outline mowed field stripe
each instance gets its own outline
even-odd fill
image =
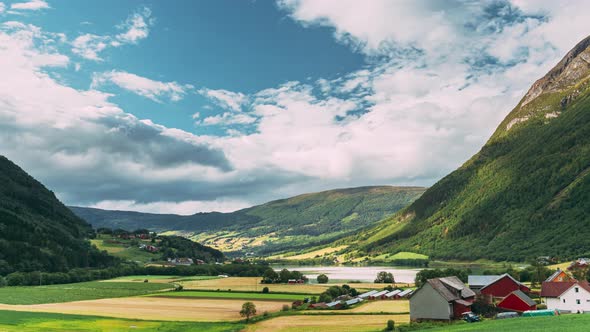
[[[232,299],[197,299],[146,297],[133,297],[129,298],[106,299],[86,301],[32,305],[0,305],[0,310],[59,313],[134,319],[173,321],[197,321],[204,322],[235,321],[241,319],[239,312],[244,301]],[[265,301],[253,300],[259,313],[280,311],[284,304],[290,305],[290,301]]]

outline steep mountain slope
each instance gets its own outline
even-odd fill
[[[457,170],[447,176],[433,186],[411,205],[358,237],[359,252],[392,252],[404,250],[424,253],[433,257],[466,259],[487,258],[502,260],[525,259],[540,255],[554,255],[562,257],[571,257],[590,253],[590,37],[580,43],[554,68],[534,85],[512,112],[508,115],[491,138],[479,152]]]
[[[334,190],[304,195],[272,202],[231,213],[203,213],[190,216],[162,215],[72,207],[73,211],[95,227],[104,227],[128,229],[145,228],[159,232],[170,231],[191,237],[199,242],[216,247],[224,251],[254,251],[260,254],[268,254],[288,250],[301,249],[330,242],[353,233],[376,222],[406,206],[422,194],[425,188],[411,187],[395,187],[381,186]]]
[[[91,227],[75,215],[66,207],[56,199],[55,195],[13,163],[4,157],[0,155],[0,276],[16,271],[64,271],[74,267],[105,266],[111,263],[112,258],[92,248],[89,242],[85,239],[91,231]]]

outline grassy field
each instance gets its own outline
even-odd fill
[[[362,313],[409,313],[409,300],[388,300],[386,301],[373,301],[366,303],[347,311],[347,312]]]
[[[148,294],[164,290],[174,288],[171,284],[153,283],[121,282],[117,283],[97,282],[84,282],[82,283],[41,286],[9,287],[0,288],[0,303],[7,304],[19,304],[24,305],[31,304],[54,303],[85,300],[134,296]]]
[[[138,239],[134,240],[129,240],[117,238],[107,235],[99,235],[97,239],[92,239],[91,243],[101,250],[106,250],[109,254],[127,260],[144,263],[148,263],[154,260],[161,260],[161,254],[157,253],[151,253],[139,248],[137,244],[133,245],[132,242],[151,244],[151,240],[142,240]]]
[[[455,324],[437,328],[425,330],[431,332],[438,332],[447,331],[451,332],[468,331],[479,331],[484,332],[488,331],[517,332],[535,331],[552,332],[567,332],[588,331],[590,324],[590,315],[579,315],[572,314],[552,317],[529,317],[500,320],[490,320],[479,323],[467,323],[459,322]]]
[[[245,300],[226,299],[164,298],[142,296],[144,297],[129,297],[72,302],[29,305],[6,305],[0,304],[0,310],[7,310],[33,312],[42,312],[99,316],[132,319],[171,321],[227,322],[241,320],[239,312]],[[280,311],[285,304],[290,306],[291,301],[271,301],[249,300],[255,304],[259,314],[266,312],[270,313]]]
[[[390,319],[399,324],[409,322],[409,314],[402,314],[400,315],[307,315],[285,316],[267,320],[258,323],[247,327],[246,331],[251,332],[272,332],[276,331],[287,332],[315,331],[330,332],[339,332],[344,331],[348,332],[367,331],[383,331],[386,326],[386,322]]]
[[[111,332],[136,331],[149,332],[153,331],[164,332],[187,331],[236,332],[241,330],[244,326],[236,323],[188,322],[174,322],[131,320],[75,315],[4,311],[0,311],[0,331],[7,332],[28,332],[37,331],[60,332],[64,331]]]
[[[151,296],[161,297],[184,298],[208,298],[231,299],[256,300],[272,300],[289,301],[302,300],[306,297],[315,296],[312,294],[300,294],[269,293],[265,294],[261,293],[239,292],[227,292],[205,291],[183,291],[181,292],[167,292],[160,294],[155,294]]]
[[[330,254],[339,251],[348,247],[347,245],[343,245],[336,247],[330,247],[317,250],[306,253],[289,256],[278,255],[269,257],[271,259],[276,259],[297,260],[301,260],[314,258],[317,256],[321,257],[327,254]]]
[[[203,280],[207,280],[218,279],[221,277],[213,276],[176,276],[154,275],[135,275],[133,276],[126,276],[103,281],[106,282],[143,282],[147,279],[149,282],[160,283],[167,283],[184,281]]]
[[[182,281],[177,283],[182,284],[185,290],[227,290],[253,292],[260,292],[263,287],[269,287],[271,293],[289,293],[320,294],[327,288],[336,284],[340,285],[343,283],[315,284],[300,284],[296,285],[282,284],[271,284],[265,285],[260,283],[261,278],[257,277],[231,277],[212,280],[204,280]],[[350,286],[362,291],[369,289],[381,289],[385,286],[383,284],[365,283],[351,283]]]

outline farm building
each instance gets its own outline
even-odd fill
[[[351,299],[345,302],[347,306],[348,305],[353,305],[359,303],[363,301],[363,299],[358,298],[355,298]]]
[[[306,282],[302,279],[289,279],[288,282],[288,284],[303,284]]]
[[[373,294],[369,296],[369,299],[373,300],[384,299],[386,294],[390,291],[387,290],[385,290]]]
[[[560,282],[575,281],[575,279],[573,278],[563,270],[558,269],[558,270],[545,280],[545,282]]]
[[[336,309],[340,309],[338,308],[342,307],[342,302],[340,301],[335,301],[328,303],[325,305],[329,308]]]
[[[507,296],[515,290],[520,290],[526,293],[530,292],[529,288],[518,281],[508,274],[502,274],[504,275],[486,276],[468,276],[468,283],[473,281],[473,285],[470,283],[470,287],[474,292],[496,298],[503,298]]]
[[[410,298],[410,317],[412,321],[427,320],[449,320],[459,318],[465,312],[471,311],[470,307],[475,300],[475,293],[470,289],[456,276],[449,277],[428,279],[426,283],[412,294]]]
[[[543,282],[541,291],[541,295],[544,299],[548,309],[557,310],[564,312],[581,313],[590,312],[590,283],[583,281],[573,281],[569,282]]]
[[[480,290],[484,287],[496,280],[499,276],[497,275],[469,275],[468,278],[468,282],[469,288],[475,292],[477,294],[479,294]]]
[[[390,292],[386,294],[385,293],[385,298],[388,299],[394,299],[396,295],[402,292],[401,290],[395,290]]]
[[[183,265],[187,266],[192,265],[194,264],[193,259],[189,258],[178,258],[170,259],[169,257],[168,262],[173,264],[176,265]]]
[[[395,294],[395,298],[404,298],[408,297],[412,294],[413,290],[412,289],[408,289],[401,292],[396,295]]]
[[[377,290],[374,290],[367,292],[359,295],[358,297],[362,299],[367,299],[372,295],[378,293],[378,291]]]
[[[522,312],[530,310],[536,310],[537,306],[535,301],[534,301],[528,296],[520,290],[516,290],[511,293],[503,299],[497,304],[497,307],[506,310],[513,311]]]

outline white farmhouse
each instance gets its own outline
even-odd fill
[[[590,284],[585,281],[572,281],[570,282],[543,282],[542,286],[541,295],[544,299],[548,309],[554,310],[556,309],[563,312],[580,313],[590,312]]]

